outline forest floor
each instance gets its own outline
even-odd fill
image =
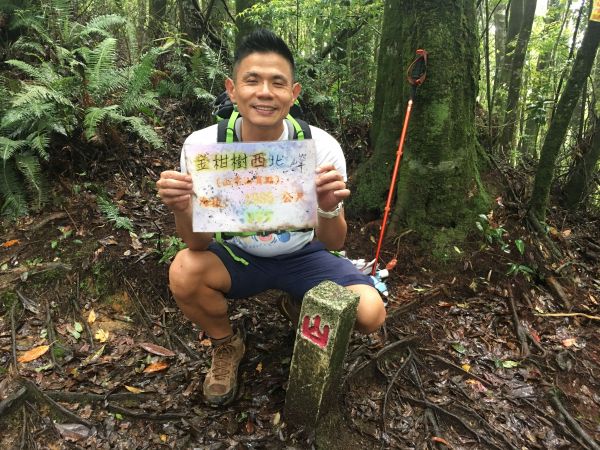
[[[154,183],[162,170],[177,166],[177,143],[169,151],[136,153],[92,166],[87,172],[55,178],[52,209],[3,228],[0,261],[0,448],[85,448],[312,449],[314,437],[285,422],[283,408],[295,332],[277,309],[273,292],[231,303],[231,319],[247,328],[247,352],[241,366],[239,397],[229,406],[217,410],[204,404],[200,388],[210,360],[209,340],[181,315],[169,292],[167,282],[168,263],[159,261],[175,249],[173,218],[156,197]],[[525,227],[521,210],[499,199],[465,248],[457,248],[443,267],[424,258],[413,232],[387,239],[382,261],[398,260],[386,281],[390,292],[386,328],[370,336],[353,335],[347,355],[340,407],[348,428],[342,441],[347,448],[559,449],[600,447],[600,218],[561,220],[561,211],[553,211],[549,238],[539,238]],[[377,224],[351,221],[346,250],[350,258],[372,258],[378,231]],[[132,219],[135,235],[118,228],[99,211],[96,198],[102,194],[119,206],[121,216]],[[553,257],[551,246],[561,254]]]

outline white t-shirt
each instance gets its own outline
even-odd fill
[[[291,253],[301,248],[313,239],[314,231],[299,232],[295,231],[276,233],[263,236],[258,235],[248,236],[236,236],[226,241],[231,243],[251,254],[262,257],[274,256]],[[319,128],[310,125],[311,134],[315,144],[316,152],[316,163],[317,167],[328,163],[333,164],[342,175],[345,181],[347,179],[346,162],[340,145],[330,134]],[[184,145],[210,144],[217,142],[217,125],[213,125],[194,132],[186,140]],[[291,132],[287,127],[292,126],[285,120],[286,127],[278,140],[287,140]],[[181,151],[181,173],[187,173],[185,157],[183,150]],[[240,123],[241,119],[237,119],[236,128],[239,136]]]

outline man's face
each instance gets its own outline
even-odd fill
[[[294,83],[291,64],[283,57],[276,53],[252,53],[240,61],[234,74],[234,79],[226,79],[226,87],[232,102],[236,103],[239,110],[244,119],[243,140],[264,140],[277,139],[282,133],[282,122],[301,90],[299,83]]]

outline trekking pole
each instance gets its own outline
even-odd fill
[[[415,52],[418,56],[410,65],[407,71],[407,79],[411,86],[410,99],[409,97],[400,139],[387,200],[386,204],[375,257],[375,262],[372,269],[372,275],[376,274],[381,249],[386,229],[387,221],[392,201],[397,174],[401,159],[408,125],[417,88],[425,81],[427,68],[427,60],[428,54],[424,49],[419,49]]]

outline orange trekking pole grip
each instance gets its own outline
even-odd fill
[[[387,222],[390,210],[394,192],[394,188],[401,159],[409,121],[413,104],[413,100],[416,94],[416,88],[424,82],[426,75],[428,54],[424,49],[419,49],[415,52],[418,56],[411,64],[408,69],[407,77],[408,81],[411,85],[411,92],[406,111],[394,167],[383,218],[375,257],[375,261],[372,268],[372,276],[376,274],[381,249],[385,234]]]

